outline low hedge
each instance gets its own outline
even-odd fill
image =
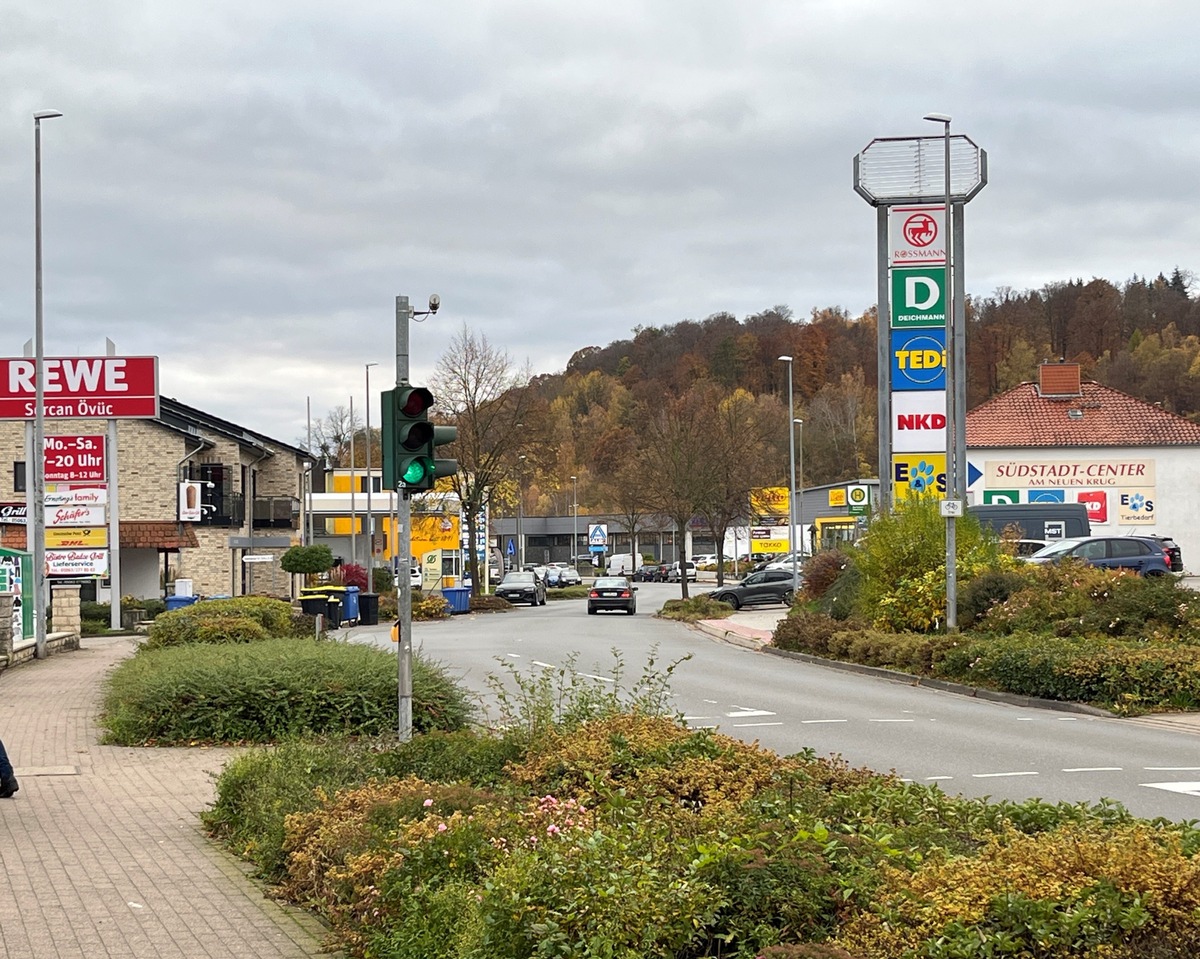
[[[398,728],[398,703],[395,653],[369,646],[320,641],[309,638],[282,638],[235,645],[194,644],[147,650],[121,663],[109,677],[100,724],[107,730],[106,741],[119,745],[272,742],[296,736],[342,732],[368,736],[383,735]],[[437,666],[414,655],[412,720],[414,731],[463,728],[474,714],[468,693]]]
[[[297,615],[289,602],[257,596],[246,596],[228,599],[202,600],[191,605],[160,614],[151,625],[145,647],[150,649],[198,643],[243,643],[274,637],[312,635],[312,618]]]
[[[887,633],[861,626],[850,628],[822,613],[798,610],[777,625],[773,638],[775,647],[837,660],[890,669],[1043,699],[1090,704],[1124,714],[1138,714],[1154,710],[1200,710],[1200,647],[1184,643],[1142,643],[1095,633],[1079,636],[1057,636],[1026,632],[997,636],[954,634]]]

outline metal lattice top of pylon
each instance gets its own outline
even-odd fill
[[[945,140],[943,136],[877,138],[871,141],[854,159],[854,189],[873,206],[915,202],[926,203],[945,202]],[[964,134],[951,135],[951,202],[968,202],[987,184],[987,153]]]

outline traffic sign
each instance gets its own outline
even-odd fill
[[[849,485],[846,491],[847,495],[848,511],[849,515],[864,515],[869,511],[870,497],[869,487],[864,484]]]
[[[257,563],[272,562],[277,558],[271,554],[250,554],[242,557],[242,563]]]
[[[509,538],[507,542],[506,550],[506,554],[510,556],[515,555],[515,544],[513,539]]]

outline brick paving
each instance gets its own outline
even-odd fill
[[[273,902],[247,874],[242,864],[203,834],[197,815],[214,800],[214,778],[234,749],[129,748],[100,745],[97,718],[104,674],[134,650],[130,638],[86,638],[80,651],[59,653],[0,673],[0,731],[21,784],[19,793],[0,803],[0,955],[4,959],[259,959],[305,959],[330,955],[320,947],[326,930],[312,914]]]

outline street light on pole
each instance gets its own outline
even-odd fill
[[[32,457],[33,485],[32,521],[35,598],[35,656],[40,659],[46,657],[46,603],[47,599],[45,541],[45,423],[43,299],[42,264],[41,161],[41,121],[62,116],[60,111],[48,110],[34,113],[35,130],[35,408]]]
[[[372,443],[370,420],[370,368],[378,364],[374,362],[367,362],[365,366],[365,379],[366,401],[365,413],[366,433],[366,481],[367,485],[366,518],[367,559],[366,565],[368,580],[368,588],[371,588],[371,579],[374,562],[374,543],[372,501],[372,488],[373,482],[371,472],[372,465],[371,461]]]
[[[952,255],[953,244],[951,160],[951,117],[945,114],[929,113],[923,119],[943,125],[944,143],[944,236],[945,258],[946,380],[946,488],[943,506],[946,528],[946,626],[949,631],[957,631],[956,515],[960,505],[960,478],[957,474],[957,424],[960,413],[956,403],[958,373],[955,361],[956,344],[958,335],[954,306],[954,285]]]
[[[793,429],[797,424],[800,428],[800,439],[797,445],[798,455],[798,461],[799,487],[797,515],[799,547],[799,551],[802,555],[807,553],[804,530],[804,484],[803,461],[803,419],[795,418],[793,422]]]
[[[523,513],[523,464],[526,459],[526,454],[518,454],[517,524],[516,528],[517,536],[517,570],[523,569],[525,564],[525,551],[522,527]]]
[[[578,548],[578,505],[577,476],[572,474],[571,479],[573,483],[573,536],[571,548],[570,565],[574,568],[576,561],[576,556]]]
[[[789,515],[789,547],[792,563],[793,596],[798,590],[798,564],[796,554],[795,511],[796,483],[796,467],[793,388],[793,356],[783,355],[777,358],[787,364],[788,376],[789,453],[790,459],[790,482],[788,503]]]

